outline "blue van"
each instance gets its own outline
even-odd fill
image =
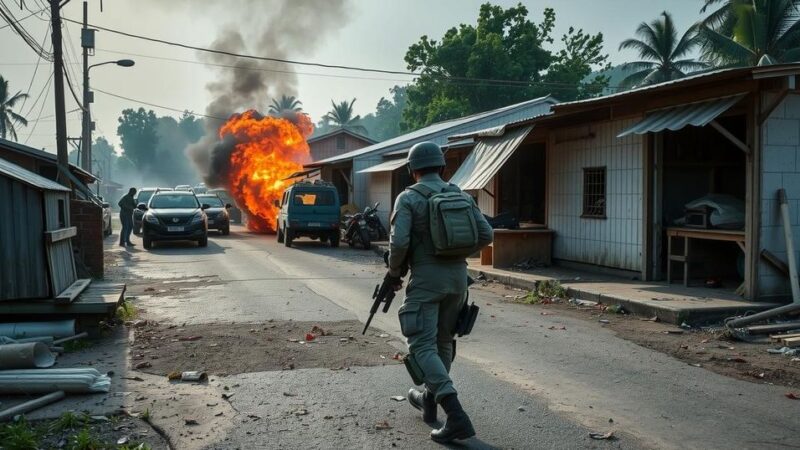
[[[332,247],[338,247],[340,240],[340,208],[337,188],[332,184],[319,180],[312,182],[306,181],[297,182],[285,190],[280,201],[276,201],[276,206],[280,208],[277,222],[278,226],[277,239],[279,243],[284,243],[286,247],[291,247],[293,241],[299,237],[307,237],[313,239],[318,239],[322,242],[329,242]]]

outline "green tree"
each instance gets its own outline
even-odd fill
[[[119,124],[117,129],[117,133],[121,140],[121,145],[125,156],[141,171],[147,171],[156,164],[156,147],[158,143],[157,127],[158,123],[155,113],[151,110],[140,108],[138,110],[128,109],[123,110],[121,115],[118,119]]]
[[[268,113],[272,115],[280,115],[285,111],[298,112],[302,111],[302,103],[294,96],[290,96],[282,95],[280,99],[273,98],[268,110]]]
[[[390,89],[391,98],[382,97],[377,103],[376,112],[367,114],[361,120],[362,125],[366,128],[368,135],[373,139],[380,141],[390,139],[399,135],[404,131],[403,113],[406,103],[406,86],[395,86]]]
[[[367,131],[364,126],[359,123],[361,119],[360,115],[354,115],[353,106],[356,99],[354,98],[349,102],[345,100],[339,103],[331,101],[332,106],[332,110],[327,113],[323,117],[323,121],[330,122],[331,128],[340,128],[345,129],[362,134],[367,134]]]
[[[562,36],[561,41],[564,47],[555,54],[554,60],[548,69],[544,79],[549,84],[556,98],[562,101],[569,101],[588,98],[599,95],[608,85],[609,80],[608,76],[601,74],[590,76],[595,71],[604,71],[610,68],[608,61],[609,56],[603,52],[603,33],[592,35],[584,33],[582,29],[576,30],[571,26],[567,33]]]
[[[12,110],[18,101],[25,99],[28,95],[19,91],[11,97],[8,84],[8,82],[0,75],[0,138],[6,139],[9,135],[14,141],[18,140],[15,124],[27,126],[28,122],[25,118]]]
[[[718,66],[751,66],[800,61],[800,0],[730,0],[723,2],[716,0],[707,0],[704,9],[712,5],[723,3],[719,8],[711,13],[699,32],[703,42],[703,55],[705,59]]]
[[[205,134],[205,125],[203,119],[199,119],[188,111],[184,111],[182,115],[178,120],[178,125],[186,139],[187,139],[189,143],[195,143],[201,139]]]
[[[621,67],[625,70],[633,72],[622,81],[622,86],[627,87],[648,85],[685,77],[686,73],[706,68],[707,64],[700,62],[688,57],[699,42],[697,30],[697,25],[692,26],[679,38],[671,15],[666,11],[661,13],[660,17],[649,23],[641,23],[636,31],[637,38],[626,39],[619,46],[620,50],[632,49],[638,52],[640,61],[624,63]]]
[[[435,122],[500,107],[530,99],[548,92],[536,83],[542,80],[542,72],[551,64],[552,54],[541,46],[552,41],[550,35],[555,22],[555,12],[549,8],[545,9],[543,21],[538,25],[528,20],[528,9],[521,4],[507,9],[487,3],[481,6],[476,25],[461,24],[448,30],[439,42],[423,35],[418,42],[410,46],[405,57],[408,69],[422,73],[407,90],[408,102],[404,112],[404,118],[408,129],[417,129]],[[460,81],[459,78],[512,81],[518,83],[500,83],[488,81]]]

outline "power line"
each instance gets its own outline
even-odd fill
[[[42,12],[46,10],[47,9],[42,9],[42,10],[35,12],[30,12],[32,13],[20,19],[16,19],[14,23],[17,24],[29,18],[37,15]],[[13,26],[11,25],[13,24],[9,23],[8,24],[1,26],[0,25],[0,30]]]
[[[41,57],[37,59],[35,68],[28,87],[26,93],[30,91],[37,74],[40,63],[42,59]],[[42,42],[43,46],[47,38],[50,30],[50,25],[48,25],[44,36]],[[21,111],[27,103],[28,96],[26,96],[20,108]],[[52,43],[51,46],[52,48]]]
[[[31,34],[20,24],[9,7],[2,1],[0,1],[0,15],[16,33],[22,38],[24,42],[40,56],[48,61],[53,61],[53,54],[45,50]]]
[[[49,87],[53,79],[53,74],[52,72],[49,78],[43,89],[43,93],[44,91],[48,92],[46,93],[41,105],[37,118],[34,122],[34,125],[24,143],[27,144],[36,128],[42,115],[43,109],[47,102],[47,98],[49,94]]]
[[[162,109],[182,113],[187,111],[191,114],[197,116],[225,121],[229,119],[228,117],[220,117],[197,113],[192,112],[185,108],[181,109],[160,105],[120,95],[105,91],[94,86],[91,90],[102,93],[109,96],[125,100],[144,105]]]
[[[26,116],[30,115],[30,114],[35,108],[39,101],[42,95],[49,85],[50,81],[51,81],[53,76],[53,72],[52,71],[42,88],[31,106],[31,107],[25,115]]]
[[[83,109],[84,107],[76,94],[71,82],[70,77],[67,70],[65,70],[64,73],[65,78],[68,86],[73,98],[80,109]]]
[[[294,60],[245,54],[213,49],[131,33],[92,24],[88,24],[89,27],[128,37],[208,53],[217,54],[239,58],[282,63],[287,64],[346,70],[418,77],[423,76],[428,76],[436,79],[462,81],[468,82],[497,84],[513,86],[560,86],[573,88],[574,85],[567,83],[557,83],[537,81],[514,80],[462,77],[416,72],[402,71],[324,63]],[[63,20],[81,25],[84,23],[64,17]]]

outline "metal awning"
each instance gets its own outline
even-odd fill
[[[463,190],[482,190],[509,159],[532,129],[533,126],[516,128],[507,132],[501,137],[480,139],[468,156],[450,180],[450,182],[457,185]]]
[[[616,137],[622,137],[632,134],[643,134],[662,131],[666,129],[675,131],[683,128],[688,125],[700,127],[707,125],[742,99],[746,94],[739,94],[734,96],[716,99],[709,101],[694,103],[652,112],[641,121],[620,133]]]
[[[321,169],[319,168],[312,168],[305,170],[296,172],[283,179],[283,181],[301,177],[310,177],[321,171]]]
[[[356,173],[370,173],[385,172],[389,172],[393,171],[402,167],[407,163],[406,158],[401,158],[399,159],[389,160],[374,166],[359,171]]]

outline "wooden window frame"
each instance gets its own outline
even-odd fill
[[[583,188],[581,197],[582,201],[582,211],[581,218],[592,219],[607,219],[607,166],[596,166],[594,167],[584,167],[582,171],[582,186]],[[598,200],[602,200],[602,211],[597,211],[598,206],[592,206],[593,203],[597,203]],[[596,177],[602,175],[602,182],[588,178],[593,176]],[[602,192],[598,192],[597,188],[601,188]]]

